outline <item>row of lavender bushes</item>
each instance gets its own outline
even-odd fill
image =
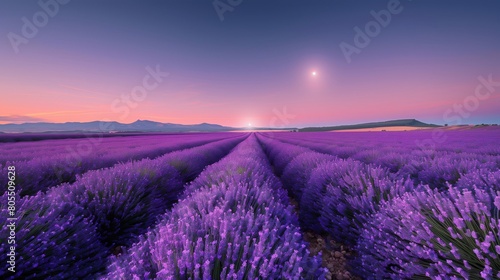
[[[170,137],[160,136],[138,137],[127,137],[130,139],[118,141],[114,138],[106,138],[106,140],[116,140],[98,144],[87,154],[76,157],[65,150],[65,146],[73,147],[68,142],[82,141],[80,139],[60,140],[55,140],[59,148],[55,151],[49,152],[44,150],[44,141],[36,142],[40,151],[32,151],[32,158],[28,160],[17,160],[15,155],[10,158],[1,169],[6,174],[8,166],[15,166],[18,171],[17,182],[17,187],[21,196],[33,195],[40,191],[45,191],[50,187],[66,182],[73,183],[78,175],[89,171],[113,166],[118,163],[149,158],[155,158],[167,153],[177,150],[189,148],[201,145],[228,137],[227,135],[219,134],[209,134],[196,137],[184,136],[185,137],[175,136]],[[4,144],[5,145],[12,145],[11,150],[21,152],[15,144],[22,145],[26,143]],[[6,176],[0,178],[0,185],[7,184]]]
[[[378,139],[372,134],[365,135],[364,142],[358,142],[363,140],[363,135],[358,135],[355,141],[346,143],[338,142],[342,136],[329,134],[317,135],[319,139],[311,140],[309,134],[289,134],[286,138],[282,135],[276,135],[280,140],[293,144],[307,147],[318,152],[330,154],[346,159],[358,160],[364,163],[381,166],[403,177],[409,176],[416,184],[423,184],[446,191],[448,183],[455,184],[465,174],[472,170],[485,169],[493,171],[500,168],[500,150],[495,143],[497,137],[493,132],[489,132],[490,135],[483,135],[491,139],[485,144],[480,142],[476,139],[469,139],[469,141],[455,141],[445,146],[437,146],[433,149],[429,149],[424,146],[417,146],[418,143],[432,139],[431,135],[420,135],[420,139],[404,139],[409,135],[395,135],[389,134],[386,138]],[[391,136],[398,138],[397,142]],[[450,135],[446,138],[450,138],[454,135]]]
[[[187,187],[182,199],[164,216],[156,227],[150,230],[124,255],[114,258],[108,268],[107,279],[149,279],[153,278],[164,279],[324,279],[324,271],[320,266],[320,257],[311,257],[299,229],[297,218],[293,213],[287,196],[279,181],[272,172],[265,156],[256,140],[255,136],[251,136],[220,162],[208,167],[191,185]]]
[[[305,139],[311,142],[318,143],[329,144],[332,149],[339,151],[344,151],[344,157],[353,157],[358,153],[364,151],[369,151],[383,155],[392,152],[398,153],[402,151],[406,151],[411,150],[411,153],[419,153],[423,152],[429,155],[434,154],[431,152],[443,151],[458,154],[465,153],[486,156],[491,156],[500,155],[500,148],[497,144],[500,140],[500,135],[496,129],[491,130],[485,129],[479,129],[477,130],[440,131],[430,130],[426,131],[392,132],[377,133],[367,132],[331,133],[285,133],[275,134],[274,137],[281,140]]]
[[[162,214],[176,202],[183,189],[183,184],[202,172],[205,166],[221,159],[247,136],[241,136],[236,138],[229,138],[193,148],[173,152],[153,160],[149,159],[126,163],[122,163],[110,168],[88,172],[77,178],[76,182],[51,188],[46,194],[39,193],[34,196],[17,197],[17,210],[20,215],[16,233],[17,257],[18,269],[14,275],[7,274],[6,269],[0,271],[0,278],[4,279],[8,276],[14,279],[92,279],[97,274],[105,269],[105,258],[112,253],[118,253],[137,240],[138,236],[143,233],[156,222],[156,218]],[[0,262],[6,264],[8,247],[3,245],[0,249]],[[7,217],[7,198],[3,196],[0,204],[3,217]],[[0,225],[6,229],[7,221],[1,220]]]
[[[380,166],[369,165],[350,159],[338,159],[326,154],[307,151],[303,148],[276,140],[262,134],[258,136],[272,162],[285,163],[281,178],[289,192],[299,203],[301,226],[306,230],[329,234],[334,239],[354,247],[358,257],[352,260],[353,270],[365,279],[400,279],[404,278],[441,279],[492,279],[500,276],[500,229],[499,220],[500,194],[500,172],[478,166],[461,176],[453,187],[447,182],[447,188],[432,188],[427,185],[415,184],[411,180]]]
[[[63,135],[55,135],[54,138],[48,138],[40,141],[26,141],[10,143],[4,143],[0,142],[0,164],[4,165],[6,162],[31,160],[41,156],[54,155],[61,155],[70,156],[76,153],[80,153],[83,158],[88,150],[92,150],[93,156],[101,156],[105,157],[118,152],[127,150],[141,153],[145,151],[167,147],[173,143],[184,142],[190,142],[202,140],[215,140],[230,137],[224,133],[216,133],[206,134],[195,133],[191,134],[164,134],[142,135],[144,134],[130,135],[110,136],[102,134],[91,134],[87,136],[79,138],[72,138],[73,135],[66,134],[66,138],[57,138]],[[0,141],[7,136],[1,135]],[[50,135],[45,136],[50,137]]]

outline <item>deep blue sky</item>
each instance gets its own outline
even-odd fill
[[[500,81],[500,1],[401,1],[402,12],[392,15],[391,22],[358,54],[353,54],[349,64],[339,46],[343,41],[354,46],[355,26],[363,28],[374,18],[369,12],[387,9],[388,1],[243,1],[220,20],[211,1],[122,1],[74,0],[60,7],[59,12],[26,44],[19,45],[17,55],[7,35],[11,32],[22,36],[23,17],[31,18],[42,9],[35,1],[8,0],[0,2],[0,31],[4,38],[0,44],[0,122],[44,120],[61,122],[109,119],[126,122],[142,119],[181,123],[213,122],[228,125],[288,125],[299,126],[337,124],[404,118],[412,118],[435,123],[500,123],[500,87],[488,97],[473,103],[474,91],[479,84],[478,77],[492,75],[494,81]],[[140,85],[147,72],[144,67],[157,65],[171,74],[133,107],[119,100],[122,95],[129,95],[134,87]],[[285,111],[294,116],[282,121],[279,112]],[[463,106],[465,100],[471,102],[467,110],[460,112],[457,106]]]

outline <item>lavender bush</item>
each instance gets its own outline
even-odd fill
[[[481,170],[475,170],[462,177],[457,183],[456,188],[465,190],[469,190],[474,187],[486,190],[500,191],[500,170],[492,171],[480,169]]]
[[[201,173],[206,166],[217,161],[229,153],[238,143],[242,142],[244,138],[238,137],[236,138],[226,139],[211,143],[195,148],[188,150],[182,150],[171,153],[160,159],[160,161],[173,167],[178,171],[185,182],[188,182],[192,180]]]
[[[311,173],[307,186],[303,191],[303,195],[300,201],[300,214],[299,214],[301,225],[304,229],[311,230],[318,233],[322,233],[325,232],[319,221],[321,214],[321,209],[325,206],[323,203],[323,198],[326,194],[327,186],[332,185],[340,185],[343,177],[346,174],[351,170],[362,169],[363,167],[361,162],[350,160],[334,160],[319,164]]]
[[[187,187],[183,195],[185,197],[204,187],[208,187],[221,184],[225,184],[230,177],[230,180],[244,184],[251,184],[256,181],[261,182],[265,182],[274,192],[274,194],[277,199],[285,204],[289,202],[289,200],[286,192],[277,178],[270,172],[269,167],[254,159],[248,158],[244,160],[236,160],[234,157],[231,156],[224,158],[223,162],[209,166],[202,174]]]
[[[329,179],[330,182],[337,181],[337,184],[327,184],[325,193],[321,199],[323,206],[320,210],[320,216],[319,221],[322,227],[334,238],[341,241],[346,244],[351,245],[355,244],[362,228],[369,220],[371,216],[377,212],[382,204],[409,191],[414,190],[414,185],[411,180],[391,178],[391,174],[385,169],[365,165],[361,168],[357,169],[351,169],[340,178],[335,178]]]
[[[389,151],[385,153],[383,153],[375,160],[374,165],[378,165],[387,168],[390,172],[395,173],[396,173],[402,169],[403,167],[407,165],[410,159],[407,154],[403,153],[405,152],[399,152]]]
[[[311,150],[306,148],[294,145],[283,143],[282,142],[280,146],[272,145],[272,143],[278,140],[273,140],[265,136],[259,135],[258,139],[262,143],[264,150],[270,159],[273,166],[275,174],[278,176],[282,175],[287,165],[292,161],[294,157],[306,152],[311,152]]]
[[[400,175],[408,174],[415,178],[415,180],[424,184],[427,184],[434,188],[441,190],[447,190],[447,184],[455,184],[462,176],[470,171],[483,169],[488,170],[492,170],[496,169],[496,164],[492,163],[482,163],[477,160],[472,159],[454,158],[448,155],[444,155],[431,159],[423,159],[418,161],[414,161],[407,165],[401,170]]]
[[[160,161],[144,160],[145,161],[122,164],[113,168],[89,172],[74,183],[61,186],[53,189],[46,194],[52,200],[63,200],[81,205],[85,210],[86,215],[90,217],[96,224],[102,240],[108,247],[127,246],[133,241],[134,237],[144,232],[146,228],[154,223],[157,215],[161,214],[176,201],[178,194],[182,191],[183,183],[178,173],[172,166],[163,165]]]
[[[283,174],[281,177],[283,184],[289,191],[295,199],[299,202],[301,201],[303,191],[310,186],[306,184],[309,180],[312,170],[320,164],[324,162],[330,161],[334,161],[335,157],[328,155],[315,152],[307,152],[297,156],[287,165]]]
[[[258,143],[256,137],[253,136],[248,139],[239,145],[226,157],[216,164],[210,166],[194,181],[185,190],[184,197],[202,187],[216,185],[224,182],[229,178],[237,182],[250,184],[256,181],[265,182],[276,191],[275,195],[285,204],[289,203],[288,197],[283,189],[281,184],[271,171],[270,166],[264,153]]]
[[[40,195],[22,198],[17,196],[16,206],[18,215],[15,240],[16,252],[16,261],[15,274],[6,269],[8,258],[7,254],[10,246],[3,237],[0,249],[0,260],[3,267],[0,271],[0,279],[80,279],[89,278],[104,268],[102,261],[105,257],[107,250],[101,243],[95,226],[92,221],[85,217],[83,208],[75,204],[46,198]],[[2,229],[2,235],[7,233],[8,216],[7,205],[7,197],[5,193],[0,200],[0,225]]]
[[[372,220],[367,223],[356,249],[359,255],[359,268],[364,276],[378,279],[393,278],[469,279],[492,279],[500,277],[500,243],[499,239],[500,227],[499,220],[500,192],[472,187],[471,190],[462,191],[452,188],[446,194],[427,188],[422,191],[406,194],[394,200],[380,211]]]

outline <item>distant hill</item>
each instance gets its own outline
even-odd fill
[[[90,122],[77,122],[55,123],[42,122],[17,124],[0,124],[0,133],[91,133],[172,133],[195,132],[212,132],[239,131],[248,130],[249,128],[237,128],[224,126],[216,124],[203,123],[199,124],[189,125],[156,122],[147,120],[138,120],[129,124],[125,124],[113,121],[113,122],[96,121]],[[333,126],[325,127],[307,127],[298,130],[300,131],[326,131],[373,128],[402,126],[415,127],[439,127],[436,125],[423,123],[414,119],[408,119],[404,120],[397,120],[350,125]],[[268,128],[261,127],[257,128],[251,128],[253,130],[296,130],[296,128]]]
[[[235,128],[222,126],[221,125],[204,123],[192,125],[186,125],[167,123],[163,123],[145,120],[137,120],[136,122],[129,124],[125,124],[117,122],[106,122],[102,121],[84,122],[49,123],[45,122],[16,124],[6,124],[0,125],[0,132],[17,133],[22,133],[26,132],[35,133],[61,132],[70,133],[97,133],[128,132],[218,132],[235,130]]]
[[[403,119],[401,120],[395,120],[380,122],[375,122],[350,125],[331,126],[325,127],[307,127],[298,130],[301,132],[306,132],[329,131],[342,130],[361,129],[373,128],[392,127],[417,127],[421,128],[432,127],[440,127],[437,125],[431,124],[427,124],[419,121],[415,119]]]

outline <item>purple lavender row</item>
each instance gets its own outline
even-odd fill
[[[16,216],[15,227],[15,244],[7,244],[8,226],[11,222],[6,219],[10,217],[7,208],[7,192],[0,197],[0,225],[2,229],[2,246],[0,246],[0,260],[1,264],[0,279],[85,279],[103,269],[101,261],[106,258],[108,250],[101,242],[95,225],[92,220],[85,215],[85,210],[77,204],[49,199],[39,194],[35,196],[21,198],[16,196],[16,211],[23,216]],[[15,246],[15,273],[7,270],[11,257],[7,255],[10,251],[10,246]]]
[[[341,151],[344,147],[346,152],[357,152],[361,150],[371,150],[387,152],[406,150],[417,150],[426,152],[430,152],[429,150],[459,153],[469,153],[485,155],[500,155],[500,148],[497,144],[500,140],[500,129],[496,128],[481,128],[477,129],[455,130],[431,130],[388,132],[342,132],[326,133],[322,132],[318,133],[314,132],[300,133],[275,133],[274,136],[280,139],[306,139],[310,141],[329,144]]]
[[[427,184],[434,188],[446,191],[447,183],[455,184],[464,174],[467,174],[470,170],[485,169],[493,171],[500,169],[500,156],[469,153],[460,153],[441,151],[434,152],[431,156],[424,151],[419,150],[414,146],[407,146],[395,153],[396,148],[389,146],[394,152],[385,154],[383,145],[375,149],[363,150],[349,154],[347,157],[369,164],[378,165],[386,168],[404,178],[408,176],[418,183]],[[345,158],[347,154],[338,154],[337,149],[330,144],[314,142],[310,141],[303,136],[291,138],[285,138],[280,135],[279,140],[289,143],[307,147],[316,151],[330,154]],[[466,144],[461,143],[462,147]]]
[[[16,166],[18,173],[16,180],[17,187],[20,191],[20,196],[33,195],[40,191],[44,191],[48,188],[54,186],[67,182],[73,182],[78,175],[89,171],[112,166],[119,162],[123,162],[145,158],[154,158],[172,151],[193,147],[205,144],[218,139],[224,138],[237,137],[242,135],[224,134],[220,135],[209,136],[205,138],[177,137],[170,139],[167,137],[160,137],[143,142],[129,143],[125,147],[123,143],[108,154],[104,155],[98,154],[93,154],[77,159],[73,159],[65,154],[47,154],[41,153],[37,154],[38,158],[27,161],[16,161],[8,162],[2,170],[6,174],[7,166],[11,165]],[[135,149],[128,150],[129,145],[140,146],[145,146],[139,150]],[[0,185],[6,184],[6,176],[0,178]],[[152,146],[148,144],[152,140],[161,142]],[[134,137],[130,137],[129,141],[140,140]],[[107,146],[101,147],[104,152]]]
[[[77,155],[83,158],[89,149],[96,156],[104,157],[116,151],[133,150],[139,152],[154,148],[159,148],[163,147],[168,143],[173,143],[181,141],[191,141],[201,139],[211,139],[216,140],[228,136],[222,133],[206,134],[194,134],[142,135],[136,135],[107,137],[104,135],[79,139],[50,139],[39,141],[12,143],[0,143],[0,164],[4,164],[8,161],[13,162],[26,161],[46,155],[56,155],[65,156],[69,159]]]
[[[435,157],[440,153],[444,153],[455,154],[458,158],[462,155],[479,159],[487,159],[499,163],[500,148],[497,143],[500,141],[500,130],[496,129],[479,129],[477,130],[455,131],[415,131],[405,132],[367,133],[360,132],[350,133],[287,133],[275,134],[274,136],[281,140],[290,140],[295,139],[324,144],[329,146],[330,151],[334,152],[343,158],[352,157],[363,161],[367,163],[387,155],[403,154],[404,155],[410,153],[415,156],[424,158]]]
[[[123,149],[124,145],[132,148],[140,148],[133,143],[141,143],[155,144],[155,139],[162,137],[165,139],[174,139],[178,136],[171,137],[170,135],[166,136],[159,136],[155,137],[138,135],[133,137],[116,137],[108,138],[101,136],[82,138],[84,139],[48,139],[41,141],[37,141],[10,143],[0,143],[0,163],[3,164],[8,161],[20,161],[29,160],[35,158],[41,154],[59,154],[68,155],[73,152],[78,153],[78,149],[82,152],[92,145],[92,149],[97,153],[105,153],[109,150],[118,149]]]
[[[408,179],[400,179],[385,169],[364,164],[358,161],[341,159],[325,154],[304,150],[301,154],[296,151],[304,148],[290,144],[284,143],[261,134],[259,138],[272,162],[280,161],[288,162],[281,177],[282,182],[289,193],[299,204],[299,214],[301,226],[305,230],[310,230],[320,233],[328,233],[332,238],[345,244],[352,245],[356,243],[364,224],[369,220],[370,216],[378,211],[381,205],[415,188],[413,182]]]
[[[119,164],[111,168],[88,172],[72,184],[67,184],[52,188],[45,194],[39,193],[34,196],[18,197],[18,213],[25,213],[20,217],[16,231],[17,259],[18,267],[14,279],[44,279],[93,278],[95,274],[103,270],[105,263],[104,259],[113,252],[117,252],[133,243],[139,235],[145,232],[149,226],[153,225],[157,216],[162,214],[175,203],[183,188],[183,184],[191,178],[202,171],[205,165],[215,162],[221,158],[247,136],[240,136],[211,143],[198,147],[174,152],[153,160],[149,159],[133,162]],[[7,246],[1,246],[0,251],[0,262],[7,265]],[[0,204],[2,211],[2,217],[7,217],[7,198],[3,196]],[[0,271],[0,278],[6,278],[8,270],[4,269]],[[2,218],[0,225],[4,228],[8,222]]]
[[[61,132],[55,133],[8,133],[0,135],[0,143],[9,143],[32,142],[47,140],[70,139],[95,138],[108,138],[132,136],[159,135],[181,135],[186,133],[180,132],[174,133],[152,132],[148,133],[126,132],[109,133],[103,132],[92,132],[70,133]],[[199,134],[203,134],[205,132],[199,132]]]
[[[279,180],[272,174],[267,160],[253,135],[220,162],[208,167],[185,191],[183,199],[173,208],[172,212],[167,213],[158,225],[141,238],[125,255],[115,258],[108,268],[109,272],[105,279],[155,279],[324,279],[324,273],[318,257],[310,257],[285,192],[281,187]]]
[[[464,132],[442,132],[444,139],[434,139],[432,132],[408,132],[364,133],[360,132],[354,133],[323,133],[319,134],[309,133],[284,133],[274,134],[275,138],[286,141],[303,140],[319,144],[323,144],[323,147],[328,147],[330,152],[337,154],[342,158],[355,157],[363,158],[370,160],[388,154],[404,154],[409,151],[416,156],[429,157],[438,153],[465,154],[486,157],[496,156],[500,155],[500,147],[496,144],[500,139],[500,130],[483,130],[466,133]]]

